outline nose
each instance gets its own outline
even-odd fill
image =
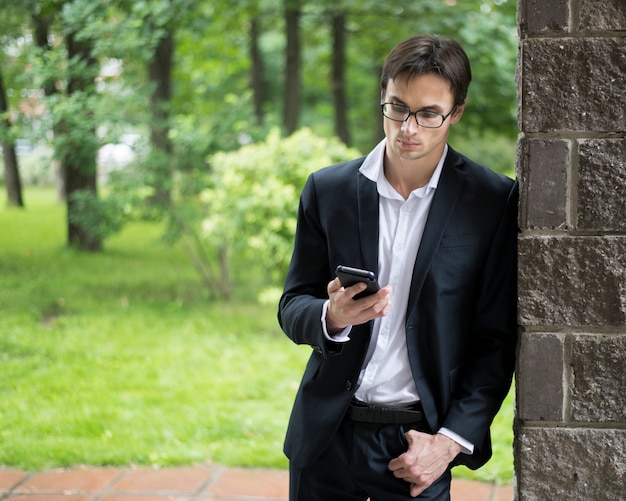
[[[412,134],[413,133],[419,131],[420,127],[417,121],[417,116],[413,114],[408,117],[402,124],[401,128],[403,132]]]

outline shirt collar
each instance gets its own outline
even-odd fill
[[[389,198],[402,198],[389,183],[384,174],[383,163],[386,144],[386,137],[370,152],[359,169],[364,176],[377,184],[377,189],[380,195]],[[412,192],[418,196],[422,197],[429,193],[437,188],[443,167],[444,162],[448,151],[448,144],[445,145],[443,153],[427,185]]]

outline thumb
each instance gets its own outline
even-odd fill
[[[408,443],[409,447],[415,443],[415,432],[414,430],[410,430],[405,433],[405,437]]]
[[[408,458],[413,458],[417,457],[418,448],[417,445],[417,438],[415,430],[410,430],[405,433],[405,437],[407,441],[408,447],[405,456]]]

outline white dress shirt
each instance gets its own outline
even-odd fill
[[[355,397],[364,402],[393,406],[411,403],[419,400],[409,363],[406,341],[405,322],[409,292],[413,268],[433,197],[442,169],[447,147],[428,184],[413,191],[406,200],[394,189],[384,175],[383,162],[386,140],[383,140],[369,155],[360,168],[361,174],[376,183],[379,196],[379,207],[378,278],[381,285],[391,284],[392,288],[391,308],[387,315],[374,321],[372,340],[365,364],[360,376]]]
[[[379,247],[378,280],[382,287],[388,284],[392,286],[391,308],[387,315],[374,320],[372,338],[363,368],[360,374],[355,395],[358,400],[369,403],[388,406],[396,406],[419,401],[419,394],[414,382],[409,362],[406,341],[405,323],[409,293],[413,269],[432,202],[448,150],[447,144],[428,184],[413,191],[406,200],[392,187],[384,174],[383,164],[386,142],[384,138],[368,156],[360,168],[361,174],[376,183],[379,196]],[[449,436],[463,447],[463,452],[471,454],[474,446],[448,429],[442,428],[439,432]],[[351,326],[328,338],[336,342],[348,342]],[[326,336],[325,320],[328,302],[323,309],[322,320]]]

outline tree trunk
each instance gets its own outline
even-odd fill
[[[174,44],[172,32],[167,31],[159,41],[155,49],[153,57],[148,66],[149,78],[154,87],[150,102],[152,118],[151,127],[151,141],[153,150],[152,163],[154,175],[155,201],[166,206],[171,205],[171,190],[172,174],[171,157],[173,148],[169,137],[170,123],[170,103],[172,95],[172,77]]]
[[[338,11],[333,16],[332,22],[333,42],[332,65],[332,87],[334,108],[335,124],[335,133],[346,145],[350,145],[350,138],[347,114],[347,103],[345,87],[346,47],[346,13],[342,11]]]
[[[382,96],[381,95],[381,90],[378,84],[375,90],[374,98],[372,101],[374,116],[378,116],[379,118],[376,123],[376,127],[373,131],[372,144],[375,145],[379,143],[385,136],[384,127],[384,119],[382,114],[380,105]],[[375,74],[379,76],[382,72],[382,66],[378,66]]]
[[[18,165],[18,162],[14,144],[7,140],[2,141],[2,146],[4,162],[4,179],[7,195],[7,205],[17,207],[24,207],[21,182]]]
[[[297,128],[298,124],[300,97],[300,51],[300,34],[299,30],[300,4],[299,0],[285,0],[285,11],[286,33],[287,42],[286,51],[285,84],[284,98],[283,121],[286,134],[291,135]]]
[[[250,29],[250,42],[251,72],[251,85],[253,92],[253,96],[254,112],[256,119],[258,125],[262,125],[264,121],[263,105],[265,96],[265,91],[263,78],[264,68],[262,54],[259,48],[259,18],[252,18]]]
[[[93,235],[84,224],[77,224],[76,219],[79,209],[77,204],[72,195],[78,192],[90,192],[97,197],[96,180],[96,168],[97,142],[95,126],[89,105],[84,101],[79,115],[65,117],[60,127],[66,140],[72,137],[77,137],[69,144],[65,144],[61,149],[61,165],[65,174],[64,183],[67,195],[68,233],[68,244],[84,250],[94,251],[102,249],[102,243],[100,238]],[[74,33],[69,33],[66,38],[66,43],[68,51],[68,59],[72,61],[70,71],[67,88],[68,98],[80,92],[89,97],[95,93],[95,77],[98,71],[97,64],[91,53],[91,44],[85,40],[77,40]],[[91,224],[97,225],[99,221],[95,221]],[[80,64],[79,70],[75,67]]]
[[[4,163],[4,178],[7,194],[7,205],[11,206],[22,207],[24,206],[22,195],[22,189],[14,143],[10,137],[11,122],[8,117],[0,121],[0,129],[4,129],[2,144]],[[0,115],[7,114],[9,108],[1,70],[0,68]]]

